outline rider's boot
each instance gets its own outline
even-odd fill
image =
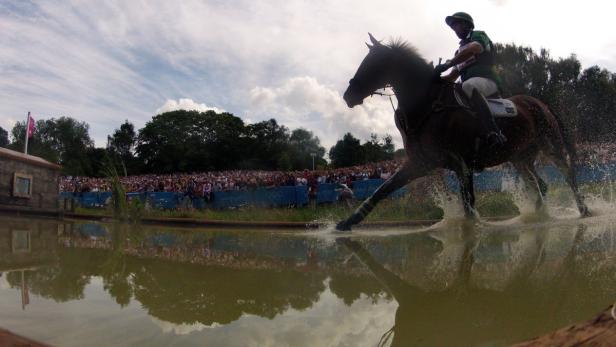
[[[498,127],[488,105],[486,98],[479,92],[475,89],[472,94],[471,98],[471,102],[475,111],[476,111],[482,125],[483,141],[487,146],[489,148],[495,148],[503,146],[507,140]]]

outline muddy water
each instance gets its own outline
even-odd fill
[[[529,222],[519,221],[475,225],[453,220],[426,230],[387,231],[363,230],[341,238],[326,231],[314,233],[177,229],[90,223],[74,223],[0,217],[0,327],[57,346],[191,346],[378,346],[441,346],[462,345],[501,346],[542,334],[570,323],[590,318],[616,300],[616,218],[607,215],[600,217]]]

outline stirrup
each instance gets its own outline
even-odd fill
[[[504,146],[503,145],[507,142],[507,138],[499,131],[491,131],[486,135],[485,140],[486,145],[491,148]]]

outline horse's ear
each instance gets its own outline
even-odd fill
[[[366,46],[370,49],[368,50],[372,50],[373,46],[367,43],[366,42]]]
[[[375,46],[380,46],[382,45],[379,41],[375,39],[371,33],[367,33],[369,34],[369,37],[374,47]]]

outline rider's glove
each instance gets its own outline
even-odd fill
[[[450,68],[451,68],[452,65],[448,62],[442,64],[438,64],[434,69],[434,72],[435,74],[440,76],[441,74]]]

